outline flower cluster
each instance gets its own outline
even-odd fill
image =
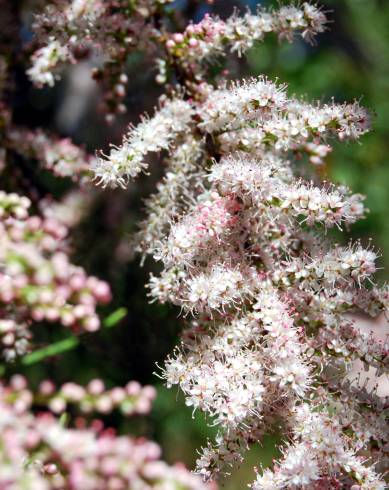
[[[131,2],[124,0],[68,0],[49,5],[44,13],[38,14],[35,19],[34,28],[37,35],[38,47],[31,57],[32,65],[27,73],[36,86],[53,85],[59,77],[64,64],[75,63],[86,58],[99,60],[92,72],[94,78],[102,83],[105,93],[105,106],[108,120],[112,119],[115,113],[127,110],[123,102],[125,96],[128,78],[123,67],[129,54],[140,48],[149,52],[155,50],[155,39],[162,35],[155,26],[154,18],[161,14],[165,5],[172,0],[136,0]]]
[[[137,250],[163,263],[162,274],[150,278],[149,294],[153,300],[173,303],[195,318],[189,321],[174,355],[167,359],[162,375],[169,386],[180,385],[189,406],[205,411],[220,428],[214,444],[209,443],[198,459],[197,471],[207,480],[217,477],[242,461],[245,451],[266,433],[282,428],[288,441],[282,448],[282,457],[269,469],[259,474],[251,487],[256,490],[336,488],[382,490],[386,487],[380,473],[387,456],[387,431],[379,432],[384,420],[380,413],[374,426],[375,404],[360,402],[351,395],[348,380],[356,360],[376,368],[378,375],[387,371],[387,344],[378,342],[372,334],[362,334],[350,313],[366,311],[374,315],[389,308],[387,289],[370,288],[378,254],[358,243],[345,247],[334,245],[319,232],[335,226],[351,225],[364,216],[363,196],[351,193],[346,187],[298,177],[295,164],[302,159],[321,166],[331,149],[331,141],[357,140],[369,130],[369,114],[359,104],[311,103],[288,97],[285,87],[263,77],[219,86],[208,83],[194,95],[177,90],[151,119],[131,130],[130,137],[95,168],[96,176],[106,183],[123,185],[147,166],[146,153],[162,149],[167,150],[166,173],[155,194],[146,201],[147,216],[136,238]],[[222,53],[225,46],[242,53],[266,32],[274,31],[289,41],[295,29],[306,38],[324,29],[325,15],[316,7],[304,3],[301,7],[283,7],[278,11],[234,16],[225,22],[208,16],[198,25],[189,25],[184,34],[173,34],[165,44],[170,56],[190,81],[191,73],[201,78],[205,60]],[[356,385],[358,397],[374,398],[364,386]],[[158,136],[149,142],[149,131],[158,124]],[[179,114],[165,111],[176,104],[183,106]],[[362,425],[370,435],[361,438]],[[345,407],[353,407],[348,420]]]
[[[165,174],[153,195],[146,200],[146,216],[134,240],[134,249],[162,263],[161,275],[151,277],[148,287],[151,300],[177,305],[187,318],[180,345],[167,360],[161,374],[169,387],[178,385],[184,393],[187,405],[205,412],[220,429],[215,440],[202,449],[196,468],[206,481],[220,477],[243,460],[245,452],[268,433],[283,431],[281,456],[270,469],[260,472],[250,487],[254,490],[306,490],[311,489],[384,490],[383,472],[388,459],[388,432],[384,422],[386,401],[357,381],[350,382],[356,360],[387,375],[387,343],[377,341],[374,335],[360,333],[354,314],[389,312],[388,288],[372,287],[378,253],[357,243],[346,246],[334,245],[326,234],[327,228],[349,226],[365,216],[363,196],[351,193],[346,187],[323,182],[315,169],[324,164],[334,142],[356,141],[370,129],[369,113],[357,103],[311,103],[288,96],[286,86],[262,77],[229,83],[212,74],[211,63],[228,49],[241,55],[269,31],[290,42],[296,32],[308,41],[325,29],[327,18],[319,7],[305,3],[233,16],[225,21],[207,14],[199,24],[191,24],[180,34],[144,29],[138,40],[139,47],[147,35],[163,54],[157,82],[170,82],[152,118],[145,117],[123,137],[123,143],[92,163],[96,182],[105,186],[126,188],[131,180],[149,169],[148,154],[163,151]],[[100,24],[110,18],[112,3],[97,3],[98,8],[90,12],[83,1],[81,18],[66,8],[55,25],[53,40],[46,34],[46,46],[58,42],[76,56],[69,32],[76,41],[86,22],[92,25],[85,42],[90,45],[98,38],[114,60],[120,42]],[[119,0],[114,15],[133,14],[127,21],[150,27],[147,20],[154,10],[140,8],[140,2],[133,2],[126,11]],[[50,59],[40,63],[34,60],[43,81],[45,66],[53,74]],[[312,163],[311,178],[302,177],[305,164]],[[60,60],[61,50],[54,45],[54,55]],[[39,21],[43,32],[46,20],[42,17]]]
[[[111,428],[106,428],[100,419],[89,420],[80,416],[74,419],[75,426],[65,427],[62,421],[46,408],[43,412],[42,408],[49,399],[49,408],[56,413],[61,412],[53,400],[65,399],[69,403],[79,403],[82,411],[107,413],[113,405],[128,406],[123,410],[126,414],[147,413],[155,391],[150,387],[143,387],[131,381],[124,389],[116,388],[106,391],[100,380],[93,380],[86,388],[72,383],[65,384],[52,399],[54,387],[51,382],[46,381],[41,384],[39,392],[35,394],[29,389],[23,376],[15,375],[8,385],[0,385],[0,429],[0,487],[5,488],[18,488],[48,490],[71,488],[78,490],[126,490],[133,487],[140,490],[163,489],[203,490],[207,488],[199,478],[189,473],[183,465],[170,466],[160,460],[161,450],[157,444],[142,438],[118,435]],[[32,407],[40,409],[37,414],[32,411]],[[82,404],[90,404],[87,411]],[[110,405],[107,409],[107,399]]]
[[[146,154],[150,152],[156,152],[168,149],[171,142],[177,135],[185,132],[191,119],[192,111],[191,104],[181,99],[177,99],[172,101],[167,101],[155,114],[152,118],[146,118],[137,126],[130,129],[129,133],[123,140],[123,144],[119,147],[113,147],[107,157],[100,158],[93,167],[94,173],[98,183],[104,186],[111,185],[119,185],[125,188],[129,180],[147,169],[148,165],[144,160]]]
[[[49,44],[37,50],[32,57],[33,66],[28,70],[28,74],[32,80],[41,85],[45,85],[54,86],[55,80],[54,69],[62,62],[66,61],[69,56],[68,50],[57,41],[55,39],[51,39]]]
[[[275,10],[259,9],[256,14],[234,15],[225,21],[207,14],[199,24],[190,24],[183,32],[169,33],[160,19],[164,12],[164,8],[171,0],[102,1],[98,0],[88,1],[69,0],[57,5],[50,5],[45,12],[36,16],[34,28],[37,35],[38,47],[32,56],[32,65],[28,72],[29,77],[38,86],[53,85],[60,76],[61,67],[65,64],[96,56],[102,60],[102,66],[93,69],[93,77],[102,83],[106,93],[104,98],[107,120],[111,121],[115,113],[126,111],[124,100],[128,78],[123,67],[128,55],[135,50],[140,49],[156,57],[159,73],[156,78],[157,82],[163,84],[177,67],[184,70],[188,79],[187,88],[197,92],[205,79],[204,66],[208,66],[217,57],[222,57],[227,49],[240,55],[272,31],[281,39],[293,40],[295,34],[299,32],[304,40],[311,42],[315,35],[324,31],[327,22],[325,14],[317,7],[306,2],[298,6],[285,6]]]
[[[199,24],[189,24],[183,33],[177,33],[171,34],[166,42],[166,48],[170,56],[189,74],[198,80],[202,73],[201,64],[210,63],[217,57],[224,56],[226,48],[240,55],[253,46],[256,41],[262,41],[268,33],[273,32],[277,34],[280,40],[285,39],[292,41],[296,33],[300,33],[303,39],[311,42],[315,35],[324,31],[327,20],[325,14],[317,7],[306,2],[299,6],[283,6],[276,10],[267,10],[261,7],[255,15],[249,12],[242,16],[236,14],[224,21],[219,18],[207,14]]]
[[[355,450],[342,432],[344,421],[332,417],[324,411],[319,413],[312,411],[308,404],[303,404],[294,411],[294,434],[293,443],[284,449],[282,460],[277,463],[273,471],[265,470],[263,474],[258,477],[252,488],[255,490],[291,488],[311,488],[315,489],[328,488],[375,489],[384,488],[384,483],[377,482],[377,477],[372,469],[363,465],[362,460],[355,455]]]
[[[227,88],[219,88],[211,91],[205,100],[196,104],[177,98],[162,101],[163,105],[153,116],[132,129],[119,148],[113,148],[107,158],[100,159],[93,168],[99,183],[125,186],[130,178],[134,178],[149,165],[145,162],[145,154],[174,146],[174,139],[178,140],[191,129],[204,135],[212,135],[219,155],[241,152],[262,160],[276,155],[282,158],[291,151],[301,154],[305,152],[312,158],[316,151],[323,156],[322,143],[332,137],[342,140],[355,139],[366,133],[369,127],[369,117],[367,112],[356,103],[339,105],[340,104],[310,105],[287,97],[284,87],[260,77],[240,84],[236,83]]]
[[[42,167],[52,173],[57,177],[64,178],[69,178],[82,185],[90,181],[91,167],[94,165],[95,157],[87,154],[83,149],[76,145],[68,138],[62,138],[47,134],[39,129],[34,131],[11,127],[8,132],[7,137],[7,146],[15,152],[27,159],[33,159],[39,162]]]
[[[22,413],[31,409],[34,405],[45,406],[55,414],[62,414],[72,406],[77,408],[85,415],[96,413],[107,414],[115,409],[119,409],[126,416],[137,414],[146,414],[150,411],[152,402],[156,394],[155,389],[151,386],[142,387],[137,381],[130,381],[125,387],[115,387],[107,390],[103,381],[97,378],[90,381],[86,387],[72,382],[65,383],[58,389],[51,380],[44,380],[40,384],[36,393],[28,388],[27,380],[21,375],[12,376],[8,385],[0,384],[0,391],[4,402],[13,406],[15,411]]]
[[[4,347],[4,354],[8,360],[25,352],[27,345],[26,340],[31,336],[26,329],[28,322],[57,322],[76,331],[96,331],[101,323],[96,313],[96,305],[109,301],[111,293],[108,284],[92,276],[88,277],[84,269],[71,263],[68,254],[68,248],[66,243],[67,229],[65,225],[54,219],[28,215],[29,199],[13,194],[1,193],[0,200],[1,215],[0,224],[1,233],[0,250],[0,271],[1,341]]]
[[[0,355],[6,362],[28,353],[33,336],[33,328],[44,322],[56,323],[72,329],[74,334],[97,331],[100,323],[96,308],[110,300],[111,292],[107,283],[87,274],[85,269],[72,263],[69,230],[80,221],[96,193],[85,185],[96,160],[66,138],[60,138],[38,129],[28,129],[18,126],[13,117],[14,65],[14,54],[20,52],[18,15],[21,5],[8,2],[2,6],[0,45],[6,45],[6,55],[0,55],[0,171],[4,174],[3,188],[0,192]],[[82,490],[177,490],[202,490],[213,488],[191,473],[181,464],[169,465],[160,459],[161,450],[157,444],[140,437],[119,434],[116,429],[106,425],[107,415],[116,410],[123,417],[149,414],[156,390],[133,381],[124,386],[107,387],[100,378],[93,379],[85,387],[70,380],[58,388],[50,379],[43,380],[35,390],[29,386],[23,375],[8,376],[8,371],[19,364],[1,365],[0,399],[0,489],[53,490],[67,489]],[[101,49],[103,55],[111,53],[110,61],[120,59],[130,50],[131,35],[142,31],[146,39],[151,31],[143,28],[168,0],[111,1],[86,0],[50,2],[47,12],[37,19],[41,31],[50,31],[49,37],[33,57],[33,66],[29,71],[29,76],[40,84],[53,85],[60,63],[77,59],[85,48]],[[36,171],[37,166],[52,172],[56,177],[68,177],[83,188],[73,188],[61,197],[41,183]],[[118,85],[115,92],[122,98],[124,86]],[[165,148],[170,140],[164,140],[155,150]],[[159,132],[158,122],[150,131]],[[128,51],[121,52],[123,45],[128,45]],[[119,83],[126,83],[123,74]],[[108,71],[114,66],[108,62]]]

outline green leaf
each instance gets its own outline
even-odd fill
[[[125,307],[121,307],[109,315],[109,316],[105,318],[103,322],[103,326],[106,328],[111,328],[117,325],[127,314],[127,310]]]
[[[39,362],[49,357],[55,356],[64,352],[68,351],[77,347],[80,342],[78,337],[71,336],[40,349],[28,354],[21,359],[21,363],[24,365],[31,365]],[[111,313],[108,317],[104,319],[103,324],[104,328],[111,328],[117,325],[127,314],[127,309],[123,307]]]
[[[69,414],[67,412],[63,412],[65,413],[62,413],[59,419],[59,422],[60,426],[65,427],[68,425],[70,418]]]
[[[67,351],[73,349],[79,345],[79,338],[72,336],[49,345],[41,349],[35,351],[23,357],[21,361],[22,365],[30,365],[39,362],[44,359],[49,357],[54,356]]]

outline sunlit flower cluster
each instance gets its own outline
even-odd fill
[[[224,56],[226,48],[240,55],[253,46],[256,41],[262,41],[266,35],[272,32],[276,33],[280,40],[286,39],[291,42],[298,32],[306,41],[312,41],[315,35],[324,31],[327,20],[325,14],[317,7],[304,2],[301,6],[285,6],[272,10],[261,8],[255,13],[248,12],[243,15],[235,14],[225,21],[207,14],[202,21],[197,24],[189,24],[183,33],[173,33],[166,42],[166,47],[170,56],[193,77],[199,78],[202,74],[202,64],[209,64],[218,57]]]
[[[92,163],[95,181],[103,186],[126,188],[140,174],[150,169],[148,154],[160,152],[166,171],[154,194],[146,200],[146,215],[134,240],[133,249],[161,263],[161,273],[151,276],[147,291],[152,301],[175,304],[185,316],[186,327],[179,345],[159,373],[169,387],[177,385],[182,389],[188,406],[204,411],[219,428],[214,442],[209,441],[199,456],[196,471],[207,481],[219,478],[243,461],[245,452],[267,434],[282,433],[281,455],[269,469],[258,471],[252,490],[307,490],[311,489],[384,490],[384,467],[388,460],[388,431],[384,424],[388,401],[378,397],[376,390],[352,378],[356,360],[379,375],[387,373],[387,343],[377,341],[374,334],[362,334],[352,315],[366,313],[375,316],[389,309],[388,289],[373,286],[378,253],[358,242],[343,246],[331,242],[326,229],[351,225],[366,215],[362,195],[352,194],[348,188],[323,181],[317,167],[324,166],[334,143],[359,140],[370,128],[369,113],[357,103],[309,102],[289,96],[286,85],[259,77],[232,83],[212,74],[212,64],[230,51],[242,54],[271,31],[290,42],[298,32],[306,42],[325,30],[327,19],[322,9],[306,3],[232,16],[225,21],[207,14],[198,24],[189,24],[183,32],[147,31],[149,15],[156,11],[136,1],[126,10],[117,2],[118,32],[122,32],[122,15],[135,14],[126,20],[136,23],[143,15],[139,47],[148,35],[160,53],[158,82],[168,87],[152,117],[145,117],[124,136],[122,144]],[[46,54],[52,41],[72,50],[69,27],[75,28],[77,40],[85,20],[100,29],[99,38],[112,59],[120,42],[100,24],[110,18],[111,1],[88,13],[88,3],[79,7],[65,11],[54,29],[57,33],[54,41],[46,34]],[[32,67],[50,84],[45,66],[51,74],[50,56]],[[94,42],[93,28],[86,43]],[[44,16],[40,21],[43,30],[48,21]],[[62,406],[70,401],[62,394]],[[117,95],[125,92],[116,85]]]
[[[130,129],[129,133],[124,139],[121,147],[112,147],[108,156],[100,158],[93,167],[98,184],[125,187],[130,180],[149,167],[145,161],[145,155],[150,152],[155,152],[168,149],[171,142],[178,135],[186,131],[192,116],[192,112],[191,104],[181,99],[168,101],[157,111],[153,117],[144,119],[138,126]]]
[[[174,354],[169,357],[161,374],[169,386],[180,385],[189,406],[206,412],[220,428],[215,441],[202,450],[196,469],[207,481],[224,474],[241,461],[252,443],[261,441],[265,434],[282,430],[285,436],[281,457],[271,468],[259,473],[251,488],[257,490],[342,488],[346,489],[383,490],[386,486],[380,475],[387,457],[387,431],[379,432],[385,416],[380,413],[374,426],[376,394],[356,382],[353,396],[348,383],[356,360],[380,374],[387,372],[387,345],[376,340],[373,334],[362,334],[350,313],[365,311],[373,315],[389,310],[387,289],[371,288],[378,253],[357,243],[347,246],[333,245],[325,235],[326,228],[349,226],[365,216],[363,197],[345,187],[319,181],[313,170],[324,163],[334,141],[356,140],[369,130],[369,113],[358,104],[310,103],[289,97],[284,86],[261,77],[240,82],[190,85],[187,94],[179,88],[152,118],[132,129],[124,144],[95,166],[95,174],[104,184],[123,185],[147,166],[146,154],[163,148],[167,152],[165,177],[154,195],[145,202],[147,215],[136,238],[136,249],[163,263],[161,275],[153,275],[148,286],[151,299],[180,306],[188,325]],[[197,25],[189,25],[183,34],[172,34],[165,44],[170,56],[190,80],[192,75],[202,81],[205,63],[228,47],[242,53],[266,32],[274,31],[289,40],[296,29],[306,38],[324,29],[325,17],[321,10],[306,3],[299,7],[283,7],[278,11],[235,16],[224,21],[207,16]],[[300,177],[304,172],[295,168],[313,163],[312,179]],[[174,103],[182,106],[180,112],[165,114]],[[149,130],[158,125],[159,133],[149,142]],[[371,436],[361,437],[362,425]],[[346,406],[352,411],[346,421]]]
[[[155,50],[155,40],[162,35],[155,27],[154,17],[162,13],[165,5],[172,0],[137,0],[133,1],[123,0],[67,0],[63,2],[49,4],[45,11],[36,15],[34,29],[37,35],[37,48],[31,59],[32,65],[27,72],[31,80],[39,87],[46,85],[53,86],[60,77],[64,65],[86,59],[92,59],[95,66],[91,75],[101,83],[105,92],[105,109],[107,113],[107,120],[111,121],[115,113],[120,113],[126,110],[123,100],[125,96],[128,77],[123,67],[128,55],[140,47],[147,52]]]

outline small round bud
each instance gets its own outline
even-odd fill
[[[174,41],[179,44],[183,43],[184,39],[184,36],[180,33],[175,33],[173,36]]]
[[[49,463],[44,465],[42,470],[44,474],[49,475],[53,475],[57,473],[58,471],[57,465],[53,463]]]

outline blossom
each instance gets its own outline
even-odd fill
[[[0,417],[1,439],[0,460],[1,465],[0,486],[33,489],[54,489],[69,486],[78,490],[112,488],[137,488],[141,490],[177,487],[187,490],[205,490],[206,487],[199,478],[189,473],[183,465],[170,466],[160,459],[161,450],[157,444],[142,438],[116,435],[100,422],[90,425],[86,419],[78,418],[78,426],[65,427],[57,417],[48,410],[43,412],[39,397],[51,395],[52,386],[47,380],[41,387],[41,392],[35,400],[40,407],[40,413],[36,414],[29,408],[35,402],[33,393],[29,391],[25,379],[21,376],[14,376],[9,386],[0,385],[1,413]],[[79,385],[69,384],[62,387],[61,396],[80,399],[98,383],[95,379],[86,390]],[[123,394],[124,398],[129,396],[147,399],[150,394],[150,387],[138,387],[138,394],[134,393],[133,385],[129,384]],[[112,403],[119,399],[117,388],[110,391]],[[103,412],[101,403],[96,403],[93,408]],[[105,395],[94,393],[101,401]],[[53,409],[59,405],[51,403]]]
[[[285,105],[287,100],[285,92],[285,86],[281,85],[279,86],[263,77],[258,77],[260,78],[233,84],[230,89],[221,89],[213,91],[206,100],[199,108],[199,114],[202,120],[199,127],[205,131],[215,133],[225,130],[230,130],[240,126],[242,120],[253,120],[265,118],[268,113],[272,111],[279,112]]]
[[[225,21],[217,17],[207,14],[198,24],[189,24],[183,33],[175,33],[170,36],[165,45],[169,53],[173,57],[189,72],[196,71],[197,77],[201,76],[201,64],[209,63],[219,56],[225,56],[228,49],[232,52],[236,52],[240,55],[253,46],[256,41],[262,41],[267,33],[273,32],[278,34],[279,39],[293,40],[294,34],[300,33],[304,40],[311,42],[315,35],[324,31],[327,20],[325,14],[315,6],[305,2],[300,6],[282,7],[278,10],[267,10],[261,7],[253,14],[248,12],[243,15],[234,14]]]
[[[90,163],[98,185],[125,187],[142,172],[149,172],[148,154],[161,152],[166,171],[154,194],[146,200],[146,214],[135,237],[133,249],[162,263],[160,274],[151,276],[148,287],[151,300],[176,305],[187,320],[180,343],[160,371],[168,387],[180,386],[188,406],[205,412],[219,428],[214,442],[208,441],[199,456],[196,471],[207,481],[219,477],[244,460],[245,452],[268,433],[283,432],[281,456],[252,483],[251,489],[317,489],[332,488],[380,490],[385,486],[380,472],[388,441],[383,412],[385,402],[356,382],[350,388],[349,375],[355,360],[382,373],[387,370],[387,343],[379,343],[374,336],[360,333],[349,314],[364,312],[375,315],[388,310],[388,288],[373,286],[378,253],[358,242],[343,246],[333,243],[326,229],[351,225],[365,216],[364,197],[341,185],[324,182],[317,171],[337,142],[356,141],[370,130],[370,115],[358,102],[309,102],[289,95],[285,84],[274,82],[264,76],[227,83],[222,74],[216,78],[209,67],[229,51],[241,55],[271,32],[290,43],[297,33],[307,42],[326,29],[326,13],[315,5],[304,2],[221,19],[208,14],[197,24],[191,23],[181,32],[161,32],[164,1],[140,0],[129,5],[83,1],[72,2],[51,24],[45,16],[39,18],[37,31],[52,30],[53,39],[43,36],[47,48],[35,54],[41,79],[54,77],[53,65],[47,61],[48,43],[58,43],[68,49],[69,59],[76,59],[80,47],[74,44],[88,31],[83,47],[87,53],[101,51],[109,62],[94,73],[111,89],[106,99],[111,114],[122,111],[127,78],[120,65],[136,45],[155,56],[159,71],[156,81],[168,89],[154,115],[131,127],[120,144]],[[24,226],[33,226],[26,216],[28,203],[16,201],[11,205],[4,199],[6,272],[0,296],[5,303],[20,298],[30,270],[40,292],[29,300],[35,318],[58,319],[58,265],[66,262],[65,285],[60,291],[72,316],[61,318],[62,323],[91,330],[98,326],[90,317],[105,287],[69,264],[52,239],[63,228],[43,221],[48,236],[39,246],[49,255],[49,259],[22,237]],[[53,411],[60,413],[71,403],[86,412],[93,408],[103,414],[120,407],[132,395],[129,411],[138,410],[136,398],[145,399],[137,387],[108,391],[98,379],[85,388],[72,384],[45,395]],[[60,174],[83,171],[85,159],[63,142],[50,148],[42,144],[39,157]],[[24,341],[23,322],[16,317],[3,325],[3,343]],[[31,265],[27,271],[8,257],[7,242]],[[158,465],[143,471],[149,479],[158,474]],[[25,393],[19,404],[29,406],[32,397]],[[303,173],[307,161],[313,164],[308,177]],[[114,16],[118,33],[114,36],[110,22]],[[65,153],[70,153],[72,165],[64,165]],[[27,220],[13,229],[12,219]],[[131,39],[125,47],[121,39]]]
[[[2,315],[4,356],[9,360],[27,351],[31,334],[27,326],[29,320],[56,322],[75,330],[96,331],[101,324],[96,312],[96,305],[109,302],[111,296],[110,289],[107,283],[87,274],[81,267],[72,264],[67,254],[66,239],[68,230],[64,224],[53,218],[28,215],[29,199],[15,194],[7,194],[3,192],[0,196],[0,209],[4,210],[0,219],[1,238],[0,243],[0,303],[3,307]]]
[[[145,118],[139,125],[130,130],[129,134],[123,139],[123,144],[119,147],[113,147],[107,157],[101,157],[92,168],[98,183],[104,186],[111,185],[119,185],[125,188],[129,180],[134,178],[140,173],[148,168],[147,164],[144,160],[145,155],[150,152],[155,152],[168,149],[171,142],[177,135],[184,133],[192,117],[192,108],[189,102],[179,99],[175,100],[167,101],[161,109],[155,112],[154,116],[149,119]]]
[[[231,233],[238,220],[236,215],[240,209],[240,204],[232,196],[222,197],[215,192],[209,196],[209,200],[200,201],[192,214],[188,214],[183,220],[172,226],[165,253],[164,254],[164,262],[167,264],[171,263],[175,264],[183,262],[188,263],[193,262],[195,258],[203,253],[209,254],[211,246],[220,246],[225,236]]]
[[[95,157],[87,154],[84,149],[76,145],[68,138],[60,138],[46,133],[39,129],[34,131],[20,128],[11,128],[8,134],[8,146],[14,151],[26,158],[35,158],[43,168],[53,173],[56,177],[69,178],[76,182],[83,184],[90,181],[91,172],[90,167],[94,165]]]
[[[182,295],[181,300],[184,307],[190,310],[200,311],[210,311],[214,309],[218,310],[241,303],[252,291],[252,282],[255,276],[255,272],[251,269],[241,270],[228,267],[221,264],[215,266],[207,273],[202,273],[187,278],[185,282],[186,290]]]
[[[33,64],[27,73],[33,82],[40,86],[45,85],[53,86],[56,78],[55,70],[59,64],[69,58],[69,52],[66,46],[61,45],[57,40],[51,39],[48,45],[41,48],[35,52],[33,58],[32,57]]]

